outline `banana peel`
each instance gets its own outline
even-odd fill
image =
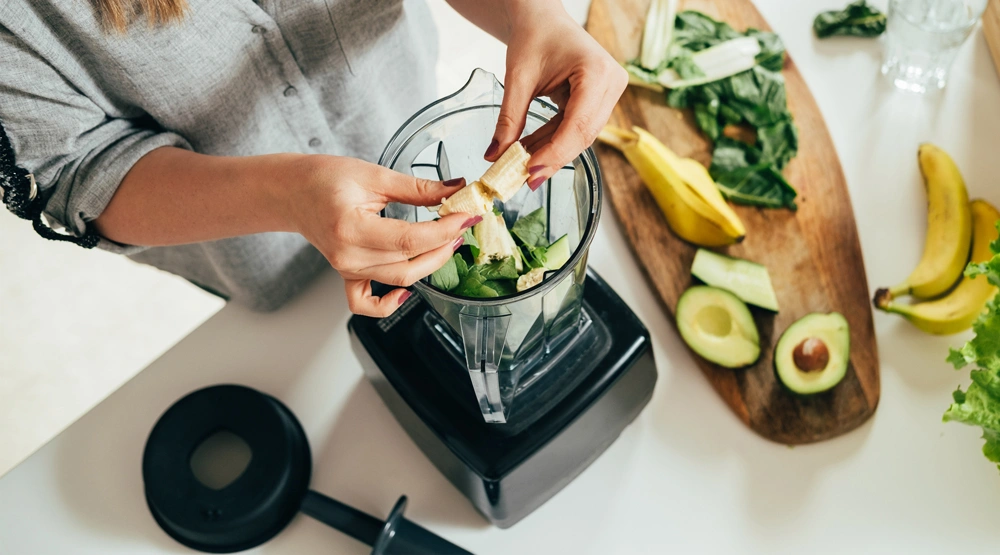
[[[694,160],[681,158],[648,132],[638,127],[633,127],[631,131],[609,125],[602,130],[597,139],[622,152],[656,200],[672,231],[682,239],[699,246],[716,247],[729,245],[740,242],[745,238],[746,230],[739,218],[728,204],[704,167]]]

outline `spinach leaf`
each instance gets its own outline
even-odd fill
[[[494,291],[500,296],[505,296],[514,294],[517,292],[516,287],[516,280],[487,280],[484,284],[484,286],[488,287]]]
[[[710,173],[724,195],[735,203],[768,207],[797,209],[794,199],[797,195],[795,190],[771,164],[762,161],[763,153],[755,147],[723,136],[719,142],[713,156],[713,160],[709,169]]]
[[[798,147],[798,130],[789,116],[774,124],[757,129],[757,138],[761,151],[761,156],[758,163],[772,164],[778,169],[782,169],[796,154]]]
[[[886,16],[863,0],[857,0],[840,11],[829,11],[818,14],[814,20],[813,27],[816,36],[821,39],[833,36],[877,37],[886,30]]]
[[[457,270],[455,257],[461,259],[461,255],[456,254],[452,257],[440,268],[430,275],[431,285],[443,291],[450,291],[459,285],[460,280]]]
[[[466,276],[454,291],[456,295],[475,298],[489,298],[499,296],[497,292],[486,284],[486,279],[481,272],[481,266],[473,266],[468,272]]]
[[[486,264],[474,266],[473,269],[476,269],[485,280],[508,279],[517,279],[519,274],[516,268],[514,256],[509,256],[504,258],[490,262]]]
[[[755,57],[758,64],[766,69],[773,71],[781,71],[784,65],[785,55],[785,48],[783,43],[778,35],[774,33],[761,31],[756,29],[751,28],[747,30],[746,35],[756,38],[761,48],[761,52]]]
[[[463,245],[469,248],[473,258],[479,257],[480,251],[480,247],[477,240],[474,235],[472,227],[465,230],[462,236],[464,240]]]
[[[526,245],[534,247],[547,245],[546,224],[546,217],[544,207],[542,207],[517,220],[512,227],[511,231],[520,241]]]

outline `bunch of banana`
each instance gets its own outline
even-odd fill
[[[514,142],[504,153],[483,175],[479,180],[471,183],[461,190],[443,200],[438,212],[441,217],[453,213],[467,213],[475,216],[484,214],[492,210],[494,198],[505,202],[515,195],[525,183],[528,177],[527,164],[530,159],[530,155],[520,142]]]
[[[963,178],[949,155],[935,145],[923,144],[918,151],[918,159],[928,195],[928,228],[923,255],[917,266],[905,280],[893,287],[878,289],[873,302],[881,310],[902,315],[921,330],[940,335],[959,333],[970,327],[997,291],[984,277],[966,278],[962,274],[969,260],[971,243],[971,262],[983,262],[993,257],[988,244],[997,238],[996,222],[1000,219],[1000,212],[984,200],[969,201]],[[897,302],[896,297],[909,295],[919,301],[911,304]]]
[[[745,237],[746,231],[741,221],[725,200],[704,166],[692,159],[682,159],[648,132],[638,127],[633,127],[631,131],[608,125],[600,133],[598,139],[622,152],[656,200],[672,231],[684,240],[699,246],[712,247],[728,245],[742,241]]]

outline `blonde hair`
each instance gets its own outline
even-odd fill
[[[182,19],[187,7],[187,0],[93,0],[98,13],[106,27],[123,33],[134,19],[144,16],[150,26],[154,26]]]

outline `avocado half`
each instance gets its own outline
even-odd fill
[[[728,291],[710,286],[695,286],[686,290],[678,301],[676,312],[677,327],[685,343],[703,358],[724,367],[735,368],[743,367],[756,362],[760,354],[759,334],[749,309],[741,300]]]
[[[814,313],[805,316],[790,325],[781,336],[775,348],[774,360],[775,368],[778,378],[789,390],[802,395],[809,395],[827,391],[840,383],[846,374],[850,355],[850,341],[849,324],[840,313],[833,312],[828,314]]]

